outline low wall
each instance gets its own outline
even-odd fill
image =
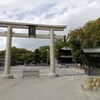
[[[34,70],[36,69],[32,70],[33,69],[29,70],[23,70],[23,78],[26,77],[30,76],[39,77],[39,70]]]
[[[99,90],[97,91],[100,91],[100,76],[96,77],[91,76],[93,77],[86,76],[84,80],[84,83],[82,85],[83,89],[88,90],[95,91]]]

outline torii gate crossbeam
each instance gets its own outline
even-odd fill
[[[5,36],[7,37],[6,46],[6,51],[5,60],[4,75],[1,76],[4,78],[13,78],[13,75],[10,74],[10,68],[11,64],[10,66],[11,60],[11,49],[12,41],[12,37],[18,37],[31,38],[45,38],[49,39],[50,37],[50,69],[51,67],[50,73],[47,74],[50,76],[57,76],[57,73],[55,73],[55,61],[54,46],[54,38],[61,38],[64,36],[58,36],[54,35],[54,31],[63,31],[66,27],[66,25],[46,25],[38,24],[26,23],[12,22],[0,21],[0,27],[5,27],[7,28],[7,32],[0,32],[0,36]],[[12,30],[14,28],[29,29],[29,27],[30,25],[35,27],[36,30],[44,30],[49,31],[49,35],[44,35],[36,34],[36,36],[34,37],[35,36],[28,37],[28,34],[24,34],[20,33],[22,34],[13,33]]]

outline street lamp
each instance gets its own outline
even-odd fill
[[[48,66],[48,52],[50,50],[46,49],[47,53],[47,59],[46,60],[47,62],[46,62]]]

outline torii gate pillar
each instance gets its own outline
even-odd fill
[[[50,71],[52,72],[48,73],[48,76],[58,76],[57,72],[56,74],[55,71],[55,57],[54,44],[54,30],[52,28],[50,31],[50,68],[51,70]]]
[[[4,78],[8,78],[7,79],[13,78],[13,75],[10,75],[10,71],[11,61],[11,52],[12,38],[12,28],[10,27],[8,27],[7,32],[7,36],[6,45],[6,49],[5,62],[4,73],[5,74],[1,76]]]

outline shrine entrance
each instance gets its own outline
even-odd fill
[[[38,24],[26,23],[12,22],[0,21],[0,27],[2,27],[7,28],[7,32],[0,32],[0,36],[4,36],[7,37],[6,44],[6,49],[5,60],[4,75],[1,76],[4,78],[13,78],[13,75],[10,74],[11,54],[12,38],[12,37],[27,38],[39,38],[50,39],[50,73],[47,74],[50,76],[58,76],[56,72],[55,74],[55,60],[54,45],[54,39],[57,38],[61,38],[65,37],[60,35],[56,35],[55,36],[54,31],[63,31],[66,27],[66,25],[46,25]],[[21,33],[17,33],[13,32],[13,28],[16,29],[14,28],[21,29],[27,29],[28,31],[28,35],[26,32],[25,34]],[[45,35],[46,34],[37,34],[36,31],[37,30],[49,31],[49,34]]]

